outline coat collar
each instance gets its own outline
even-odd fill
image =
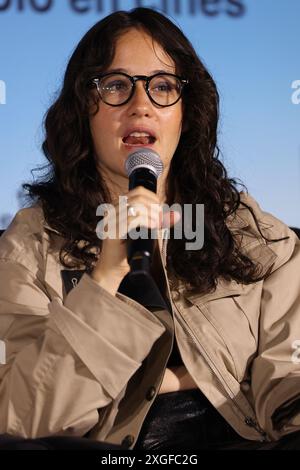
[[[240,247],[241,251],[255,261],[262,265],[262,275],[264,275],[277,258],[277,256],[261,237],[257,239],[257,234],[251,230],[248,212],[241,209],[243,216],[239,213],[233,214],[227,218],[226,224],[231,231],[233,235],[239,237]],[[64,273],[69,270],[62,269],[58,256],[63,240],[58,231],[56,231],[44,221],[45,237],[49,245],[49,232],[52,232],[53,247],[52,251],[46,250],[45,282],[50,291],[62,298],[64,297],[63,286],[63,281],[65,286],[70,282],[73,282],[69,275]],[[183,296],[193,303],[197,303],[234,295],[241,295],[253,288],[253,284],[249,285],[238,283],[234,280],[228,281],[220,277],[215,291],[204,295],[185,293],[183,284],[179,289]],[[166,265],[165,255],[167,251],[168,236],[169,230],[162,231],[163,245],[162,261],[164,268]],[[83,266],[80,270],[71,270],[78,281],[85,270]]]

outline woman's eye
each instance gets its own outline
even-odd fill
[[[172,91],[173,88],[171,84],[164,82],[161,83],[156,85],[155,85],[154,89],[160,91]]]
[[[127,84],[123,82],[113,82],[107,85],[107,87],[111,90],[124,90],[128,88]]]

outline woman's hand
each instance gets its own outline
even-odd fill
[[[115,238],[110,233],[106,233],[106,237],[102,241],[102,247],[99,259],[91,275],[101,286],[115,295],[120,283],[126,274],[131,270],[127,260],[127,235],[129,231],[138,227],[145,227],[151,229],[167,227],[175,224],[180,218],[180,213],[170,211],[163,214],[162,208],[157,194],[141,186],[139,186],[125,194],[127,201],[127,205],[117,202],[114,206],[114,211],[108,211],[102,221],[102,226],[104,230],[108,227],[115,227]],[[136,215],[128,215],[128,205],[135,207]]]

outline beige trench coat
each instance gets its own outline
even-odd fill
[[[283,241],[268,243],[260,236],[250,212],[243,206],[226,222],[232,233],[241,240],[244,253],[262,264],[265,272],[272,265],[272,272],[265,280],[248,285],[225,281],[220,277],[216,292],[204,295],[179,295],[170,291],[165,268],[166,264],[167,236],[163,241],[161,261],[173,315],[158,309],[149,310],[123,294],[112,295],[102,288],[85,272],[80,278],[70,278],[74,286],[67,294],[62,278],[64,267],[59,264],[58,255],[62,240],[45,222],[40,206],[20,210],[0,240],[0,432],[29,437],[52,435],[87,436],[92,439],[121,444],[133,449],[144,419],[159,389],[175,335],[184,364],[197,385],[233,428],[244,438],[252,440],[277,440],[283,435],[300,429],[300,354],[298,349],[300,340],[300,240],[286,225],[270,214],[264,212],[250,195],[241,192],[242,200],[252,207],[267,238],[290,237]]]

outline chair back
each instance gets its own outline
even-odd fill
[[[290,227],[297,235],[300,240],[300,228],[294,227]]]

